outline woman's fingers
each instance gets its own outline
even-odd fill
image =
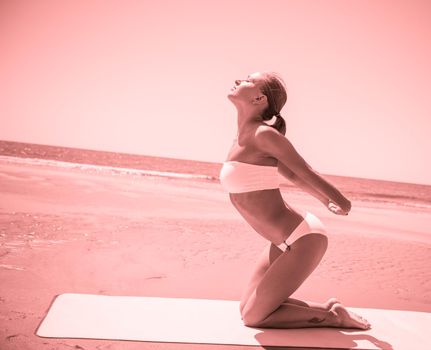
[[[328,207],[329,210],[334,213],[338,215],[346,215],[349,213],[344,211],[339,207],[339,206],[332,202],[329,202]]]

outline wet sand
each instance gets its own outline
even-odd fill
[[[268,242],[256,233],[241,218],[218,183],[152,177],[116,175],[96,172],[2,162],[0,168],[0,350],[17,349],[214,349],[216,345],[184,344],[41,338],[34,334],[55,296],[64,293],[85,293],[113,295],[181,297],[238,300],[251,272],[250,268]],[[347,217],[333,215],[316,200],[308,195],[283,191],[283,197],[290,205],[313,212],[326,224],[330,235],[329,248],[320,265],[292,297],[322,302],[334,296],[350,307],[380,308],[431,312],[431,272],[429,266],[431,251],[431,213],[354,201],[351,214]],[[235,349],[256,349],[236,345]],[[233,348],[228,346],[216,346],[223,349]]]

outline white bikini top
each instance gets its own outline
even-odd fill
[[[253,164],[236,161],[228,161],[224,162],[219,174],[220,182],[225,190],[231,193],[238,193],[268,189],[275,189],[280,187],[280,175],[278,171],[278,167],[272,166],[257,165]]]

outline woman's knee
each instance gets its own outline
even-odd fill
[[[248,301],[248,299],[243,296],[240,301],[239,307],[240,311],[240,313],[243,319],[243,311]]]
[[[242,320],[244,325],[248,327],[259,327],[262,322],[262,319],[255,316],[253,316],[251,312],[242,312],[241,315]]]
[[[259,327],[261,323],[253,321],[245,318],[243,318],[243,322],[244,326],[249,327]]]
[[[256,296],[255,291],[247,301],[243,308],[241,310],[241,318],[245,326],[256,327],[259,325],[262,320],[262,302],[256,302]]]

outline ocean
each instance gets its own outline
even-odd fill
[[[114,173],[186,178],[193,180],[202,181],[218,182],[221,163],[179,159],[162,157],[91,150],[45,145],[0,140],[0,159],[32,164],[44,164],[56,167],[72,167],[76,169],[98,169]],[[390,206],[416,208],[418,210],[431,212],[431,186],[427,185],[369,179],[352,177],[328,175],[322,174],[324,178],[335,186],[347,197],[351,200],[359,200],[364,202],[384,204]],[[302,191],[287,181],[280,186],[291,191]]]

